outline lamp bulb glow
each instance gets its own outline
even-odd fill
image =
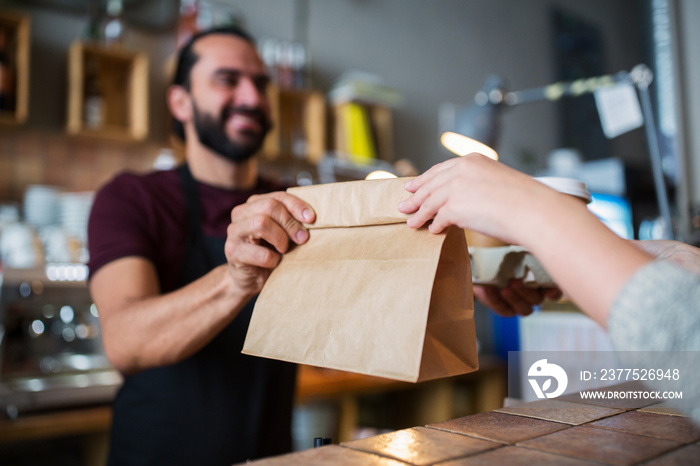
[[[453,132],[444,132],[441,137],[441,143],[449,150],[460,156],[464,156],[470,153],[477,152],[494,160],[498,160],[498,155],[496,151],[487,145],[476,140]]]
[[[391,178],[396,178],[398,177],[394,174],[387,171],[379,170],[375,170],[367,175],[365,179],[366,180],[386,179]]]

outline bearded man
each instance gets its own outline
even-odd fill
[[[227,27],[210,30],[194,36],[180,51],[173,83],[168,89],[167,102],[185,149],[185,163],[175,169],[144,174],[120,173],[98,191],[89,220],[90,290],[99,312],[105,353],[112,365],[124,375],[124,382],[114,402],[109,457],[109,465],[226,465],[291,451],[291,421],[296,372],[293,364],[242,355],[241,350],[255,299],[270,273],[291,245],[307,242],[308,233],[301,223],[315,220],[311,207],[259,177],[255,156],[272,124],[266,90],[269,79],[252,37],[240,29]]]

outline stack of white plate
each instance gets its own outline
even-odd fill
[[[33,228],[26,224],[17,222],[4,226],[0,234],[0,260],[6,268],[30,268],[35,266],[39,261],[38,253],[34,246],[35,233]]]
[[[59,189],[53,186],[41,185],[31,185],[26,188],[24,198],[24,215],[26,223],[36,227],[45,226],[56,223],[57,219],[56,215],[57,199],[59,193]]]
[[[63,229],[67,234],[84,242],[87,237],[87,229],[88,219],[93,200],[94,192],[66,192],[59,195],[59,222]]]

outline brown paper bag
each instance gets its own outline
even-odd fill
[[[408,228],[405,215],[398,212],[396,205],[410,195],[403,187],[407,179],[399,179],[345,182],[288,189],[288,192],[304,200],[312,206],[317,216],[316,223],[309,225],[310,241],[286,253],[262,290],[255,306],[243,349],[246,354],[412,382],[427,380],[467,373],[478,369],[470,265],[464,231],[453,227],[446,234],[434,235],[424,228],[418,230]]]

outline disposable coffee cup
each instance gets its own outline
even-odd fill
[[[579,180],[563,177],[535,177],[534,179],[539,182],[544,184],[557,191],[574,197],[588,204],[591,202],[591,195],[587,188],[585,183]]]
[[[478,247],[486,247],[491,248],[508,246],[508,243],[502,241],[496,238],[492,237],[473,231],[465,229],[465,233],[467,244],[469,248]]]

